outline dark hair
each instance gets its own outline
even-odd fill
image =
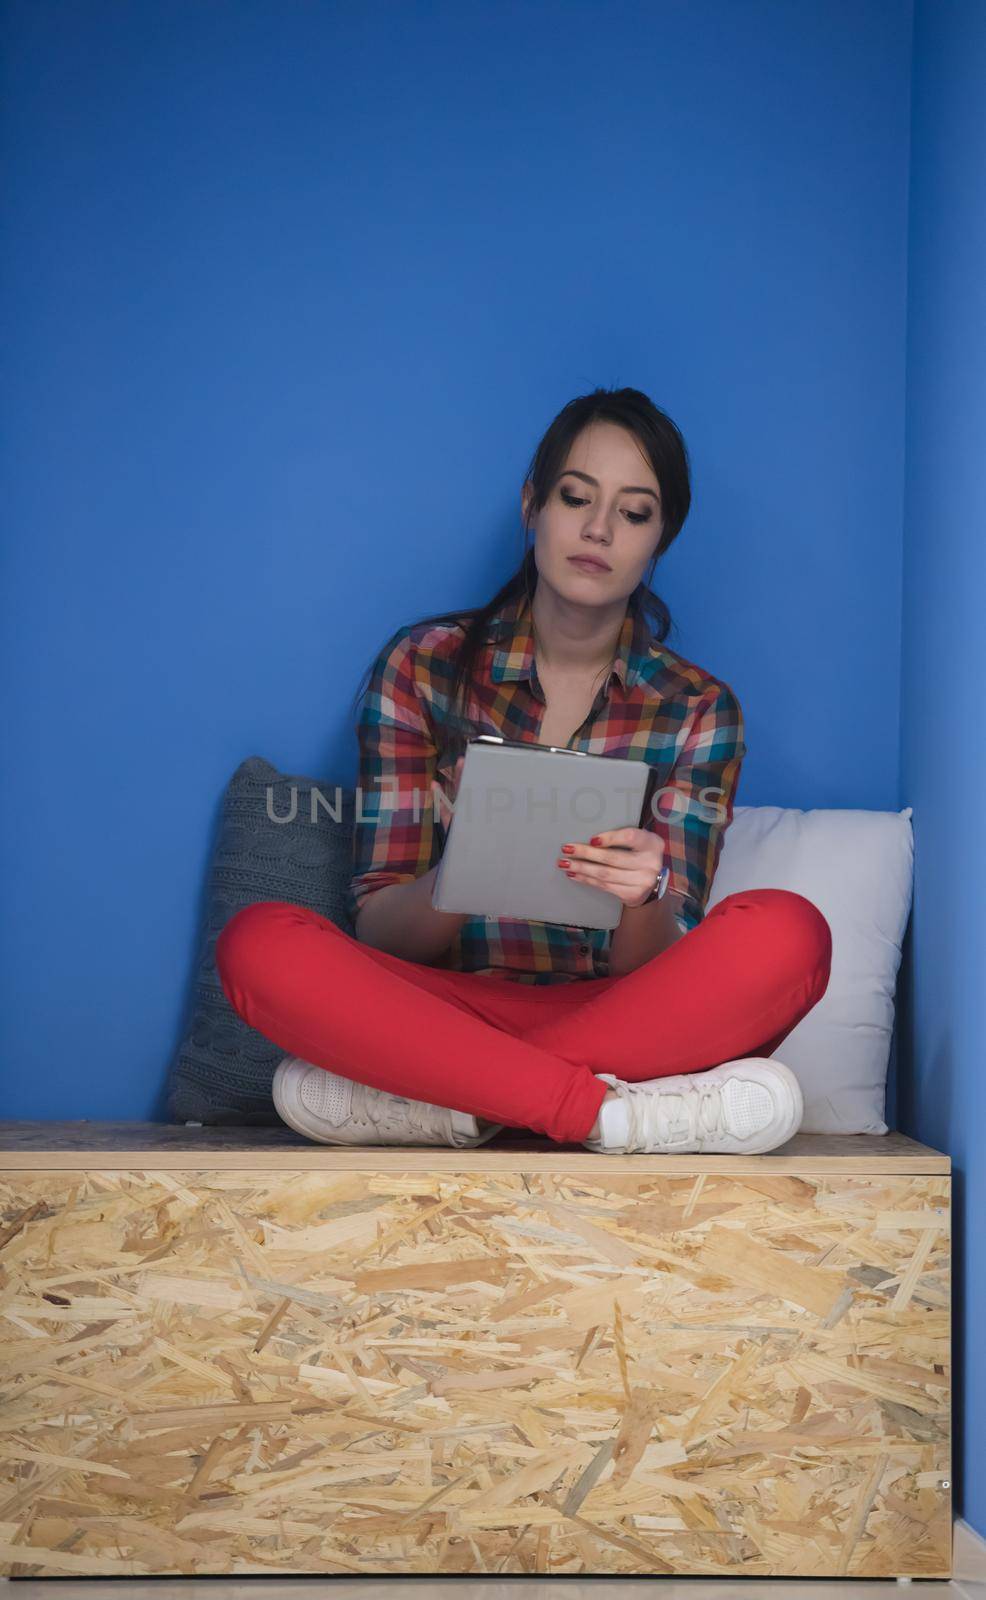
[[[543,507],[577,437],[591,423],[598,420],[616,423],[636,436],[650,462],[661,489],[663,520],[662,536],[650,569],[676,539],[687,517],[691,501],[689,461],[684,439],[673,421],[640,390],[625,387],[617,389],[598,388],[569,402],[555,417],[536,448],[524,479],[533,486],[529,512],[525,525],[525,553],[520,566],[489,601],[480,607],[421,618],[414,626],[459,623],[466,630],[456,656],[456,669],[451,698],[463,710],[468,704],[468,687],[490,620],[500,606],[525,591],[532,596],[537,573],[533,546],[529,545],[530,515]],[[628,609],[648,619],[652,636],[663,642],[673,624],[666,603],[642,580],[628,599]],[[370,664],[352,705],[354,712],[365,690],[374,663]]]

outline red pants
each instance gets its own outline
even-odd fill
[[[829,923],[813,902],[793,891],[765,887],[728,895],[708,911],[703,921],[669,948],[626,975],[543,985],[422,965],[369,947],[311,909],[276,900],[248,905],[231,917],[217,938],[215,958],[224,993],[238,1015],[286,1053],[377,1088],[547,1135],[558,1142],[578,1142],[588,1136],[608,1087],[594,1075],[605,1071],[628,1081],[701,1071],[740,1056],[769,1056],[827,990],[832,944]]]

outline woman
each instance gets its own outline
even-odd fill
[[[480,1144],[509,1124],[602,1152],[651,1151],[763,1152],[787,1141],[800,1125],[804,1104],[795,1074],[771,1054],[826,991],[832,934],[819,908],[798,893],[768,887],[730,895],[704,914],[746,747],[740,707],[730,688],[664,645],[671,617],[648,585],[656,563],[677,537],[691,505],[687,451],[676,425],[637,389],[597,390],[565,406],[536,449],[521,493],[525,531],[535,537],[519,568],[487,605],[473,612],[442,614],[399,629],[375,660],[359,724],[360,768],[349,905],[355,936],[311,910],[282,901],[250,905],[230,919],[217,940],[216,961],[225,994],[241,1017],[287,1051],[272,1086],[281,1119],[313,1139],[338,1144]],[[617,896],[624,908],[613,931],[438,912],[430,898],[467,739],[479,731],[647,761],[659,786],[638,826],[572,840],[562,847],[557,868]]]

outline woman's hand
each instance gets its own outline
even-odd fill
[[[570,878],[604,889],[617,896],[627,908],[634,908],[643,904],[656,886],[664,863],[664,842],[653,833],[637,827],[627,826],[595,835],[587,844],[579,843],[563,845],[558,864],[569,869]]]

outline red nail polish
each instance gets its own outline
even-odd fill
[[[601,839],[599,836],[595,836],[590,839],[590,844],[596,846],[601,845]]]
[[[561,851],[566,854],[572,854],[574,849],[573,845],[566,845],[561,846]]]

